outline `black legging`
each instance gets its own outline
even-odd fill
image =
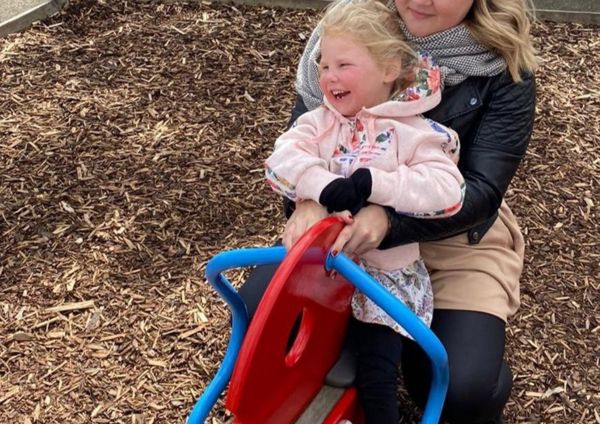
[[[455,310],[435,310],[431,328],[443,344],[448,354],[450,373],[450,384],[445,403],[444,418],[451,424],[493,424],[500,423],[500,416],[509,396],[512,386],[512,374],[508,365],[503,359],[505,343],[505,325],[504,321],[492,315],[479,312]],[[402,371],[408,391],[419,406],[423,407],[428,394],[430,377],[429,361],[419,346],[411,340],[406,340],[402,356]]]
[[[456,310],[435,310],[431,328],[444,345],[449,357],[450,384],[444,407],[444,419],[450,424],[500,424],[499,418],[512,388],[512,377],[509,367],[503,359],[505,343],[505,323],[501,319],[485,313]],[[430,376],[429,360],[419,346],[411,340],[398,336],[386,327],[375,326],[354,321],[350,327],[357,337],[359,344],[359,352],[366,364],[372,356],[380,357],[380,364],[387,370],[383,373],[384,384],[396,384],[396,368],[390,371],[389,364],[397,363],[397,356],[401,353],[402,370],[405,383],[412,398],[422,409],[428,396]],[[262,266],[254,270],[240,290],[240,294],[246,303],[251,317],[277,266]],[[374,375],[360,372],[360,359],[356,385],[364,395],[370,385]],[[389,405],[380,405],[384,417],[390,412]],[[391,419],[398,421],[397,410]],[[361,403],[369,402],[369,398],[361,398]],[[379,419],[375,423],[382,424],[387,422]],[[380,374],[368,367],[370,373]]]
[[[354,384],[358,391],[359,400],[364,411],[366,424],[376,423],[381,424],[397,424],[399,420],[399,408],[397,395],[399,368],[401,360],[404,337],[387,326],[365,323],[352,319],[350,327],[350,334],[356,347],[357,359],[356,378]]]

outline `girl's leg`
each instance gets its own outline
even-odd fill
[[[258,266],[251,271],[248,278],[238,290],[239,295],[245,303],[247,307],[249,318],[253,316],[259,303],[279,265],[278,263],[274,265],[268,265]]]
[[[450,384],[444,408],[444,419],[450,424],[476,424],[501,423],[500,417],[507,401],[512,387],[512,373],[503,358],[505,343],[505,325],[504,321],[492,315],[479,312],[455,310],[435,310],[431,327],[446,348],[449,357],[450,377]],[[406,387],[419,406],[423,407],[428,395],[430,376],[429,360],[419,346],[411,340],[406,340],[402,357],[402,367]]]
[[[357,372],[355,384],[357,388],[360,402],[365,412],[366,424],[398,424],[399,420],[397,393],[399,369],[402,349],[402,336],[387,326],[365,323],[353,318],[351,322],[352,332],[357,348]]]
[[[246,281],[238,288],[238,293],[246,305],[250,320],[252,318],[269,284],[279,265],[280,264],[273,264],[271,265],[263,265],[255,267],[250,273]],[[281,240],[278,240],[273,246],[281,246],[282,244]]]

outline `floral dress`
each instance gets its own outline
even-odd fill
[[[362,265],[367,272],[393,295],[399,299],[421,319],[426,325],[430,326],[433,313],[433,295],[431,281],[423,260],[418,260],[400,269],[392,271],[384,271],[364,263]],[[364,294],[356,290],[352,300],[352,309],[354,317],[360,321],[388,326],[406,337],[412,338],[401,326]]]

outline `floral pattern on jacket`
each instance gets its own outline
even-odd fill
[[[435,62],[431,55],[426,52],[419,52],[417,62],[414,66],[414,80],[410,86],[392,96],[392,100],[403,101],[412,101],[421,99],[426,96],[430,96],[441,89],[441,71],[439,67]]]

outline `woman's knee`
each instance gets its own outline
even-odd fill
[[[466,369],[451,373],[450,383],[444,407],[444,416],[450,424],[481,424],[489,422],[501,413],[510,393],[512,386],[512,374],[507,364],[503,361],[500,372],[481,372],[481,369]]]
[[[503,359],[504,353],[505,323],[497,317],[480,312],[468,311],[438,310],[432,327],[444,345],[448,353],[450,372],[450,384],[445,406],[445,416],[450,424],[474,424],[487,423],[501,412],[508,398],[512,385],[512,376],[509,368]]]

